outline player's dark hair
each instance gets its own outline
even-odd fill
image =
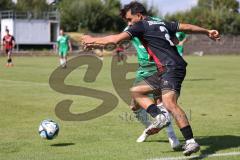
[[[120,16],[124,19],[125,19],[126,13],[130,10],[131,10],[131,14],[133,15],[137,15],[135,14],[139,13],[145,16],[146,14],[147,16],[147,12],[146,9],[143,4],[140,3],[136,1],[134,1],[126,5],[124,5],[124,6],[120,11]]]
[[[9,33],[9,30],[8,29],[4,30],[8,33]]]

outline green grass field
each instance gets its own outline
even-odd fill
[[[147,159],[183,156],[181,152],[173,152],[170,147],[164,130],[160,133],[149,138],[148,141],[140,144],[135,142],[137,138],[143,131],[143,126],[134,119],[127,105],[119,98],[118,106],[111,112],[93,120],[83,122],[61,121],[55,114],[55,107],[58,102],[65,99],[70,99],[74,101],[70,110],[74,113],[81,113],[94,108],[102,101],[87,97],[61,94],[51,89],[48,82],[51,74],[57,67],[59,60],[55,57],[14,57],[15,66],[11,68],[4,67],[6,59],[0,56],[0,160],[70,160],[98,160],[102,159],[111,160],[133,160],[138,159],[143,160]],[[205,56],[201,57],[187,56],[186,59],[189,64],[187,76],[183,84],[182,95],[179,102],[187,113],[190,118],[195,137],[201,145],[201,152],[195,155],[215,154],[223,153],[236,152],[240,153],[240,107],[239,103],[240,97],[240,56]],[[79,85],[109,92],[117,96],[111,81],[110,71],[111,57],[104,58],[104,62],[103,68],[95,83],[87,83],[83,82],[83,77],[86,67],[82,67],[72,72],[66,80],[66,84]],[[51,118],[57,121],[60,126],[60,131],[59,135],[55,140],[49,141],[41,139],[38,133],[38,127],[40,122],[47,118]],[[223,160],[240,160],[240,155],[234,156],[229,155],[224,157],[207,157],[204,159]],[[183,138],[175,125],[175,131],[182,142]],[[136,56],[129,57],[129,62],[136,62]],[[125,114],[129,115],[127,119],[122,118]],[[130,76],[134,76],[133,72]]]

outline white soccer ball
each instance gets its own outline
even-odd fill
[[[57,137],[57,136],[59,132],[59,125],[54,121],[50,119],[46,119],[48,120],[43,120],[40,124],[39,129],[39,133],[40,137],[44,139],[51,140]]]

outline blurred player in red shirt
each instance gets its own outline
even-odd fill
[[[12,53],[12,49],[14,48],[15,44],[15,39],[11,34],[10,36],[9,31],[10,30],[6,29],[6,34],[3,38],[3,47],[5,52],[8,56],[7,62],[6,66],[9,67],[13,66],[11,55]]]
[[[118,62],[120,62],[124,60],[124,53],[123,55],[124,48],[120,46],[116,48],[116,53],[118,60]]]

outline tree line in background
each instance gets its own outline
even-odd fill
[[[125,24],[123,20],[119,17],[119,11],[121,4],[119,0],[55,0],[55,2],[51,4],[47,4],[45,0],[18,0],[17,4],[12,3],[10,0],[0,0],[0,10],[6,10],[13,9],[17,11],[31,11],[34,13],[40,13],[44,11],[58,10],[61,15],[61,26],[67,31],[86,31],[88,30],[92,32],[120,31],[124,28]],[[197,6],[196,6],[189,10],[184,12],[180,12],[170,15],[166,15],[164,18],[168,20],[177,20],[181,22],[194,24],[202,26],[208,28],[213,28],[218,29],[221,33],[226,34],[240,34],[240,23],[239,4],[237,0],[199,0]],[[158,16],[158,10],[153,7],[147,7],[150,15]]]
[[[240,15],[238,10],[239,8],[239,4],[237,0],[199,0],[197,6],[192,8],[191,10],[185,12],[181,12],[171,15],[166,15],[165,19],[172,20],[177,20],[181,22],[188,23],[189,23],[202,26],[208,28],[212,28],[217,29],[223,34],[240,34]]]
[[[125,28],[126,24],[125,23],[119,15],[119,11],[121,7],[121,4],[119,0],[71,0],[71,3],[69,3],[69,0],[60,0],[58,8],[61,14],[61,16],[62,26],[67,30],[75,31],[80,30],[89,30],[93,32],[119,31],[121,31]],[[158,11],[153,7],[146,7],[148,8],[147,12],[151,15],[157,14]],[[147,3],[144,4],[147,6]]]

